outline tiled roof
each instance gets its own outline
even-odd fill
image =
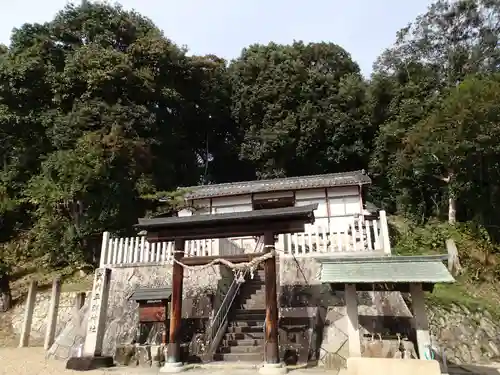
[[[171,293],[171,288],[137,288],[132,294],[129,299],[136,301],[159,300],[166,300],[170,299]]]
[[[314,220],[314,210],[317,209],[317,203],[312,205],[258,210],[253,211],[203,215],[197,215],[177,217],[143,218],[139,219],[139,223],[135,225],[136,228],[150,230],[161,228],[162,230],[183,227],[204,227],[210,225],[222,224],[229,223],[233,224],[245,222],[246,223],[270,219],[276,219],[281,220],[303,218],[308,222],[312,223]]]
[[[198,186],[194,186],[185,188],[187,192],[185,199],[196,199],[237,195],[266,192],[307,189],[314,188],[323,188],[337,186],[349,186],[370,184],[371,180],[364,170],[357,171],[294,177],[229,183]]]
[[[451,283],[455,281],[443,263],[444,256],[388,256],[384,257],[370,257],[348,258],[333,260],[326,260],[322,262],[321,281],[324,283]]]

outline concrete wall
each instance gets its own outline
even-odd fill
[[[172,265],[151,265],[131,267],[113,267],[111,273],[111,284],[107,316],[106,329],[103,348],[104,354],[113,355],[117,345],[131,343],[137,336],[138,311],[136,303],[128,299],[136,288],[153,287],[171,287],[172,271]],[[214,304],[220,304],[220,296],[226,292],[232,279],[232,273],[215,266],[200,270],[184,270],[184,284],[183,317],[208,317],[212,310],[207,296],[211,294],[217,297]],[[57,337],[55,342],[49,352],[49,356],[56,358],[65,359],[73,355],[84,342],[88,315],[88,302],[78,316],[68,321],[65,327]]]

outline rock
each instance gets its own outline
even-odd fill
[[[151,348],[152,366],[159,367],[160,367],[163,362],[165,362],[165,349],[163,345],[152,345]]]
[[[347,340],[347,335],[333,324],[331,326],[325,327],[324,331],[322,348],[329,352],[335,353],[344,345]]]
[[[493,352],[493,356],[496,357],[500,356],[500,352],[497,345],[492,341],[491,340],[488,344],[489,349]]]
[[[445,308],[435,305],[427,306],[429,313],[428,315],[431,333],[433,334],[433,344],[438,346],[440,352],[444,350],[449,362],[457,364],[464,364],[483,361],[500,355],[500,338],[498,334],[500,331],[500,325],[493,321],[490,314],[483,309],[478,309],[473,311],[469,308],[462,305],[452,305]]]
[[[339,370],[347,367],[347,359],[335,353],[327,353],[323,359],[324,366],[326,369],[333,370]]]
[[[139,367],[151,367],[152,363],[151,348],[151,346],[147,345],[142,346],[142,345],[136,347],[136,355],[137,363]]]
[[[136,349],[135,345],[120,345],[122,346],[117,346],[115,353],[115,360],[116,364],[120,365],[127,366],[132,362],[134,361],[136,352],[135,348]]]

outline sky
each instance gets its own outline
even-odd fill
[[[385,48],[390,47],[395,40],[396,32],[424,12],[432,2],[431,0],[297,0],[118,0],[127,9],[134,9],[154,21],[156,25],[164,31],[165,35],[180,45],[187,45],[191,54],[215,54],[229,60],[238,57],[243,48],[254,43],[266,44],[271,41],[284,44],[299,40],[306,42],[315,42],[326,41],[335,43],[347,50],[359,65],[365,77],[370,74],[373,63]],[[0,0],[0,43],[8,44],[12,29],[23,24],[49,21],[69,0]]]

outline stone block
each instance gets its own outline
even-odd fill
[[[136,355],[137,365],[140,367],[151,367],[152,363],[151,351],[151,347],[148,345],[141,346],[143,345],[136,347]]]
[[[325,327],[323,338],[322,348],[329,352],[335,353],[344,345],[348,338],[346,334],[334,325],[330,325],[332,326]]]
[[[135,360],[135,355],[136,349],[135,345],[122,345],[116,347],[115,356],[115,360],[118,365],[128,366],[128,365]]]
[[[332,370],[339,370],[345,368],[346,368],[346,358],[343,357],[335,353],[327,353],[323,359],[323,365],[325,369]]]
[[[441,370],[438,361],[428,360],[396,359],[378,358],[361,358],[353,357],[348,359],[347,364],[347,373],[350,375],[363,375],[367,374],[374,375],[398,375],[402,374],[409,375],[420,375],[424,374],[429,375],[441,375]]]
[[[165,349],[163,345],[152,345],[151,348],[152,366],[161,366],[162,363],[165,362],[165,355],[164,353]]]
[[[96,369],[113,367],[114,363],[113,358],[109,356],[86,356],[82,357],[72,357],[67,361],[66,365],[66,369],[70,370],[81,371],[85,371],[96,370]]]

